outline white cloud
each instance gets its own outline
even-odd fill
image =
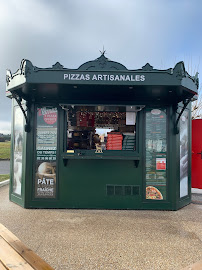
[[[41,67],[49,67],[58,61],[68,68],[77,68],[84,62],[98,58],[104,44],[107,53],[107,57],[124,65],[129,69],[140,68],[148,62],[155,68],[169,68],[174,66],[177,61],[185,60],[185,66],[192,75],[196,66],[200,76],[199,58],[202,53],[202,35],[200,35],[200,27],[202,23],[202,18],[200,14],[202,7],[202,1],[192,0],[165,1],[161,0],[76,0],[62,0],[58,1],[50,0],[14,0],[0,1],[0,38],[1,42],[0,53],[0,120],[11,120],[11,104],[5,96],[5,81],[6,67],[14,72],[19,68],[21,60],[25,58],[31,60],[34,65]]]
[[[0,133],[6,134],[10,134],[11,132],[11,122],[9,121],[0,121]]]

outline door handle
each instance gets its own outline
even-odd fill
[[[202,158],[202,150],[200,153],[196,153],[201,155],[201,160]]]

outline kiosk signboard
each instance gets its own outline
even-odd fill
[[[161,109],[151,109],[146,111],[146,199],[161,200],[166,200],[166,161],[167,157],[166,150],[167,152],[166,135],[166,111]]]
[[[57,108],[42,107],[37,109],[37,114],[36,147],[36,162],[35,185],[35,198],[56,198],[56,162],[57,140],[57,121],[58,117],[57,112]]]

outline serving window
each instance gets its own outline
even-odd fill
[[[99,151],[118,150],[135,151],[137,142],[136,140],[137,124],[137,116],[138,112],[143,107],[137,106],[87,106],[69,105],[65,105],[65,109],[67,112],[67,152],[71,150],[92,150]]]

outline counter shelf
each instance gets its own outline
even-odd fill
[[[90,151],[92,153],[86,153],[89,151],[77,151],[74,153],[66,153],[62,155],[62,158],[65,166],[67,166],[69,158],[70,159],[75,159],[73,160],[83,159],[88,160],[92,159],[97,160],[130,160],[134,161],[134,166],[137,168],[139,164],[140,158],[140,156],[138,155],[129,155],[126,153],[116,153],[116,155],[111,153],[110,154],[105,152],[105,151],[102,153],[97,153]],[[113,152],[116,151],[115,149]],[[121,152],[123,152],[122,150]]]

